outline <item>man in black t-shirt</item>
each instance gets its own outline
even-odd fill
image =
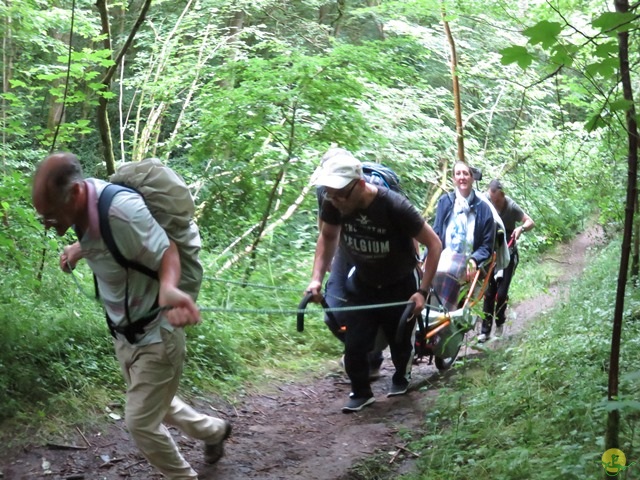
[[[331,263],[330,274],[325,284],[324,295],[326,301],[329,308],[341,308],[346,306],[346,298],[345,288],[349,273],[354,266],[348,262],[347,255],[342,252],[339,246]],[[376,338],[374,349],[368,354],[369,368],[369,378],[372,382],[380,377],[380,370],[384,360],[383,351],[389,343],[381,330],[379,331]],[[325,315],[325,323],[331,332],[344,344],[345,340],[345,325],[338,323],[340,317],[327,312]],[[323,204],[330,201],[324,199],[324,187],[317,187],[318,207],[319,205],[318,214],[322,211]],[[341,364],[344,369],[344,356],[341,360]],[[319,230],[323,222],[319,220]]]
[[[441,249],[441,242],[433,230],[406,198],[385,188],[367,183],[362,177],[362,163],[344,149],[335,149],[335,154],[329,151],[314,181],[315,185],[324,187],[325,202],[320,214],[321,228],[316,248],[312,279],[306,290],[320,299],[322,282],[339,244],[349,263],[354,265],[345,285],[347,306],[361,306],[414,301],[414,316],[422,311],[427,293],[437,266]],[[344,317],[339,322],[346,324],[345,347],[345,368],[353,386],[350,399],[343,408],[344,412],[358,411],[375,401],[369,381],[369,366],[366,355],[372,350],[377,331],[381,327],[388,339],[395,370],[388,396],[401,395],[408,390],[413,350],[413,335],[415,320],[408,321],[405,335],[400,343],[395,342],[398,322],[406,305],[369,309],[357,309],[336,313]],[[418,266],[414,239],[428,248],[424,274]]]

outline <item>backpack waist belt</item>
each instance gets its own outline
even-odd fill
[[[145,327],[151,323],[158,315],[158,302],[156,298],[156,301],[150,312],[133,322],[128,321],[128,319],[125,319],[125,324],[116,325],[110,318],[108,314],[106,314],[106,321],[111,334],[115,338],[117,338],[116,332],[123,335],[131,345],[137,343],[136,336],[144,333]]]

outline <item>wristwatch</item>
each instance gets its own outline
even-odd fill
[[[420,293],[424,298],[426,300],[429,294],[430,293],[426,290],[422,289],[418,289],[417,292],[418,293]]]

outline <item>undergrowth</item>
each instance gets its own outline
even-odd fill
[[[614,243],[597,256],[578,283],[572,284],[569,301],[545,316],[534,320],[523,335],[500,351],[490,351],[478,360],[466,362],[465,370],[440,391],[435,405],[425,417],[426,435],[409,446],[410,450],[422,452],[415,473],[400,477],[406,480],[446,480],[454,478],[493,479],[534,478],[538,480],[601,478],[604,472],[600,462],[604,449],[609,354],[620,244]],[[634,435],[638,417],[638,403],[631,401],[640,391],[637,380],[640,363],[640,323],[631,319],[640,301],[640,294],[630,289],[626,306],[621,357],[623,421],[620,447],[630,461],[637,457]]]
[[[486,357],[466,375],[441,390],[437,405],[425,419],[426,436],[408,449],[421,452],[418,475],[406,479],[495,478],[590,478],[602,472],[598,462],[603,450],[607,364],[618,252],[615,245],[607,249],[572,292],[571,301],[550,315],[537,321],[517,344]],[[0,347],[0,419],[3,445],[11,446],[31,440],[18,432],[35,433],[42,440],[63,435],[75,425],[97,425],[108,420],[109,407],[123,404],[124,386],[100,305],[93,299],[93,279],[86,265],[79,267],[74,277],[61,273],[55,260],[46,261],[40,281],[35,268],[31,275],[7,271],[0,278],[0,318],[4,324]],[[320,365],[341,355],[339,343],[329,334],[315,305],[310,305],[303,333],[297,332],[295,311],[309,277],[311,256],[272,268],[269,258],[257,257],[258,267],[242,286],[243,272],[231,270],[215,278],[216,259],[204,256],[206,276],[198,303],[202,308],[202,324],[188,328],[188,357],[180,393],[187,398],[221,396],[232,402],[242,392],[262,390],[284,380],[308,379],[309,372],[322,371]],[[628,376],[622,386],[625,402],[637,394],[634,372],[640,370],[638,324],[625,323],[622,364]],[[522,290],[514,289],[514,297],[523,298],[558,276],[555,268],[544,270],[533,262],[520,265],[517,284],[529,286]],[[626,416],[623,451],[633,459],[633,417]],[[640,300],[630,296],[628,317],[638,316]],[[371,475],[372,465],[364,465],[353,474]]]
[[[0,318],[3,324],[0,348],[0,438],[4,445],[16,445],[28,440],[34,429],[41,440],[64,434],[70,425],[92,425],[108,420],[109,406],[124,404],[124,382],[114,354],[112,340],[105,322],[104,311],[94,297],[93,278],[86,264],[79,265],[73,277],[60,271],[54,254],[50,253],[42,271],[42,279],[38,282],[35,271],[30,275],[5,272],[0,281]],[[217,279],[210,274],[205,279],[198,302],[202,310],[202,323],[186,328],[188,355],[181,385],[181,395],[187,398],[219,396],[233,402],[236,396],[248,390],[257,390],[287,379],[308,379],[309,371],[319,370],[318,365],[340,355],[339,345],[327,331],[317,306],[309,304],[304,333],[296,330],[296,309],[308,280],[308,272],[294,267],[273,277],[267,267],[255,272],[248,279],[249,285],[241,286],[242,274],[231,271]],[[204,255],[205,272],[215,272],[215,265]]]

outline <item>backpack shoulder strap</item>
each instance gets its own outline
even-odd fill
[[[121,192],[128,192],[137,193],[135,190],[122,185],[114,184],[109,184],[103,190],[100,195],[98,202],[98,212],[100,231],[102,237],[109,251],[119,265],[126,269],[133,269],[150,277],[155,279],[159,278],[157,272],[137,262],[125,258],[117,247],[109,221],[109,210],[114,196]]]

